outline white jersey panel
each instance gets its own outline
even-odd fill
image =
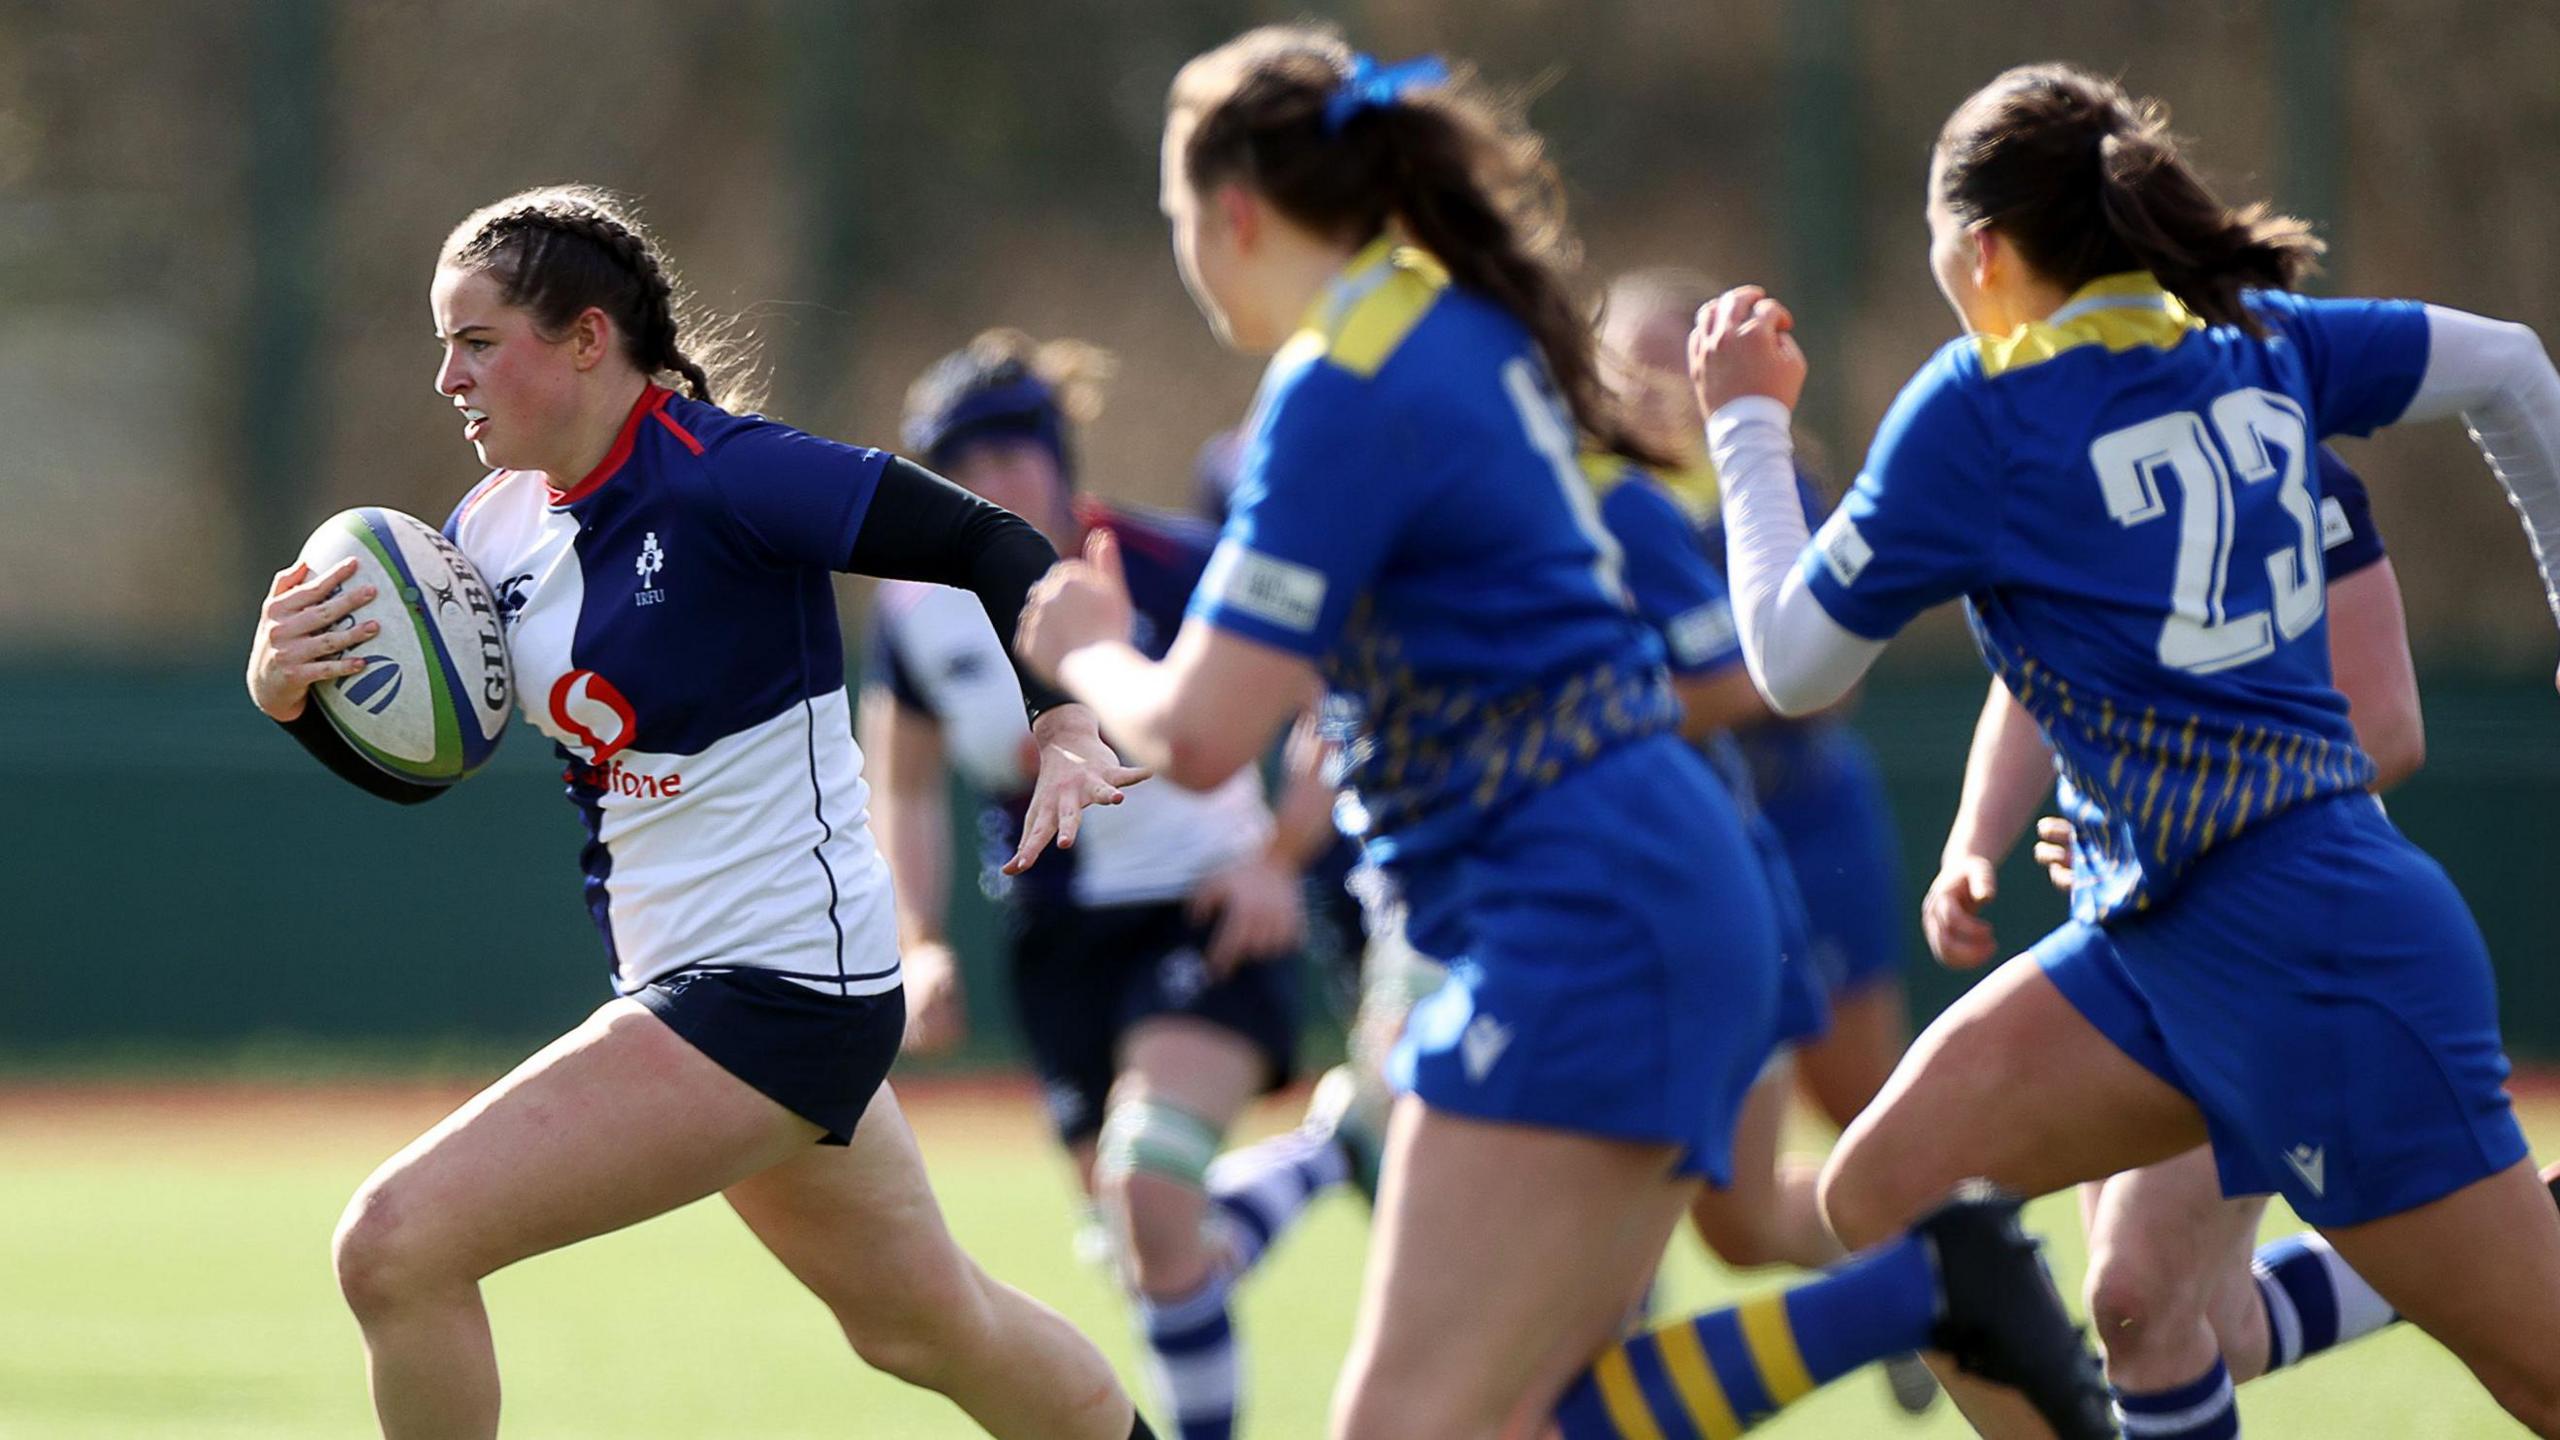
[[[1273,827],[1258,770],[1248,766],[1212,791],[1188,790],[1157,778],[1128,789],[1122,805],[1087,808],[1082,817],[1072,887],[1076,904],[1091,907],[1160,902],[1186,896],[1200,881],[1265,847]],[[974,597],[960,590],[901,582],[881,589],[882,618],[910,680],[924,694],[942,725],[950,761],[973,785],[990,794],[1017,794],[1029,783],[1023,765],[1031,745],[1021,692],[1009,658]]]
[[[631,991],[676,969],[707,967],[763,968],[829,994],[875,994],[899,985],[896,929],[887,870],[867,826],[867,801],[846,693],[838,689],[685,757],[625,749],[592,775],[604,786],[598,834],[613,858],[606,884],[622,990]]]

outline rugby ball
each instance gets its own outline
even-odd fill
[[[314,686],[311,695],[335,730],[372,763],[399,779],[432,786],[452,785],[476,771],[491,757],[504,733],[514,696],[499,607],[491,590],[464,554],[436,528],[399,510],[367,506],[340,512],[315,529],[298,556],[317,575],[352,557],[358,565],[348,585],[376,587],[376,598],[339,622],[340,629],[374,619],[382,629],[355,652],[366,664],[360,672]]]

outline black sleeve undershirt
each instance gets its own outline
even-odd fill
[[[1011,658],[1013,641],[1029,589],[1059,558],[1048,540],[1022,518],[903,458],[892,456],[884,470],[844,568],[852,573],[942,585],[974,592]],[[1015,657],[1013,662],[1031,718],[1072,699],[1039,679]]]
[[[332,727],[315,700],[307,700],[303,713],[292,722],[282,722],[280,727],[333,774],[371,795],[403,805],[418,805],[443,795],[450,786],[420,785],[389,774],[363,757]]]

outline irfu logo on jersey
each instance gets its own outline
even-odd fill
[[[646,606],[662,603],[666,597],[666,590],[653,584],[655,577],[665,567],[665,553],[655,532],[647,532],[635,565],[642,587],[634,595],[634,605]]]

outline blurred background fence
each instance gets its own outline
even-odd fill
[[[245,705],[235,675],[262,582],[322,516],[349,503],[387,503],[438,519],[476,475],[431,382],[425,291],[436,243],[467,209],[523,184],[577,178],[637,194],[701,300],[761,337],[776,414],[814,430],[890,444],[902,387],[926,361],[989,323],[1095,340],[1122,358],[1111,407],[1084,442],[1088,484],[1119,498],[1179,504],[1199,442],[1242,412],[1259,367],[1218,350],[1179,289],[1153,202],[1162,91],[1182,58],[1254,21],[1320,12],[1384,56],[1442,49],[1526,86],[1568,178],[1592,273],[1670,261],[1779,285],[1802,313],[1818,369],[1804,425],[1842,472],[1900,382],[1952,328],[1921,263],[1925,147],[1948,108],[2004,64],[2060,56],[2102,65],[2169,101],[2226,194],[2264,194],[2319,221],[2335,243],[2324,289],[2430,298],[2560,328],[2560,7],[2545,0],[2100,0],[2041,8],[1940,0],[1413,0],[1274,6],[1226,0],[324,3],[320,0],[0,0],[0,807],[0,1064],[35,1069],[338,1047],[383,1058],[510,1049],[553,1032],[604,994],[602,957],[576,899],[573,826],[539,736],[518,735],[491,774],[425,810],[395,813],[335,787]],[[2398,561],[2428,695],[2432,763],[2392,807],[2464,884],[2500,957],[2516,1047],[2560,1058],[2560,990],[2546,920],[2560,850],[2549,623],[2509,514],[2458,432],[2435,428],[2352,447]],[[1981,679],[1956,626],[1939,616],[1879,676],[1861,722],[1884,752],[1905,831],[1909,914],[1947,818]],[[2021,944],[2059,909],[2015,874],[2003,937]],[[964,936],[984,958],[984,909],[964,894]]]

